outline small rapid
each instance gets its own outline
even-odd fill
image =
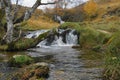
[[[78,44],[79,37],[77,36],[79,36],[76,31],[77,30],[72,29],[74,30],[70,29],[65,29],[67,30],[61,29],[56,29],[56,33],[52,33],[52,31],[48,34],[47,38],[40,42],[37,46],[38,47],[46,47],[47,49],[47,47],[62,46],[74,46]],[[37,31],[29,33],[26,37],[25,35],[25,38],[36,38],[41,34],[42,34],[48,31],[49,30],[39,30],[41,31]]]

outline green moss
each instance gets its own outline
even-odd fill
[[[102,45],[106,43],[109,39],[110,38],[110,34],[108,34],[101,32],[98,31],[93,28],[89,27],[84,28],[81,32],[80,37],[80,45],[83,47],[87,48],[91,48],[98,45]]]
[[[33,59],[25,55],[18,55],[13,59],[15,59],[15,63],[19,63],[24,64],[24,63],[32,61]]]
[[[44,33],[38,36],[38,38],[32,39],[23,38],[17,41],[18,42],[13,42],[9,44],[8,43],[8,47],[7,50],[10,51],[17,51],[26,50],[30,48],[36,47],[37,44],[41,41],[47,36],[48,32]],[[11,48],[11,46],[12,46],[12,47]]]

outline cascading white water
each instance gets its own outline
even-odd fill
[[[26,38],[36,38],[41,34],[47,32],[49,30],[39,30],[35,31],[29,32],[29,34],[24,37]]]
[[[55,35],[54,38],[53,42],[48,45],[46,45],[50,42],[46,42],[49,40],[46,39],[41,42],[36,46],[41,47],[47,47],[45,48],[49,47],[62,46],[74,46],[78,44],[78,36],[79,35],[75,34],[74,33],[75,30],[70,30],[69,32],[65,34],[66,37],[59,36]],[[58,30],[61,35],[65,30]],[[66,42],[63,41],[63,38],[65,38]]]
[[[75,30],[73,30],[67,34],[66,39],[66,43],[72,45],[77,45],[78,41],[78,35],[75,35],[73,34]]]
[[[44,48],[59,46],[74,46],[78,44],[78,35],[73,33],[75,32],[75,30],[69,29],[63,30],[65,29],[56,29],[56,30],[59,35],[49,35],[53,37],[51,38],[47,38],[39,43],[37,46],[38,47],[46,47]],[[27,38],[36,38],[41,34],[46,32],[49,30],[39,30],[37,31],[30,32],[27,36],[24,37]]]
[[[58,20],[60,24],[63,24],[64,22],[61,18],[60,16],[56,15],[56,20]]]

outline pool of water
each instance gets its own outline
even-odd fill
[[[5,61],[9,60],[9,57],[10,59],[13,55],[20,54],[24,54],[34,57],[44,57],[45,59],[44,61],[50,64],[50,77],[46,80],[103,80],[99,77],[101,77],[101,73],[102,69],[99,67],[86,67],[87,64],[85,64],[87,60],[80,58],[79,57],[83,55],[81,54],[85,54],[80,50],[78,49],[74,49],[70,47],[51,47],[47,48],[37,48],[31,49],[27,51],[21,52],[10,52],[12,53],[4,52],[0,52],[0,57],[1,65],[2,65],[0,69],[0,73],[3,73],[2,77],[0,79],[1,80],[5,79],[3,80],[6,80],[8,79],[4,78],[7,77],[13,72],[17,70],[15,69],[9,68],[5,68],[9,70],[6,70],[3,69],[5,65],[1,64]],[[7,76],[5,75],[6,73],[7,75]]]

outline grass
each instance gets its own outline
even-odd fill
[[[111,36],[111,34],[100,31],[97,31],[101,29],[97,28],[99,29],[96,28],[95,30],[94,26],[91,25],[93,24],[85,23],[74,23],[76,22],[72,23],[69,22],[65,23],[59,27],[62,28],[72,28],[78,30],[76,31],[80,33],[80,41],[79,42],[81,47],[86,48],[92,48],[98,45],[102,45],[106,43],[109,39]]]
[[[114,33],[110,39],[109,40],[107,44],[108,50],[109,52],[115,54],[119,54],[120,56],[119,51],[120,53],[120,31],[115,33]]]
[[[105,68],[103,73],[104,79],[105,80],[119,80],[120,78],[120,55],[118,56],[117,56],[113,54],[110,53],[106,55],[105,60]]]
[[[107,47],[107,53],[105,59],[105,69],[103,75],[104,73],[103,77],[104,75],[105,80],[119,80],[120,78],[120,52],[119,54],[120,50],[120,31],[116,32],[115,32],[109,40],[106,45]]]
[[[29,20],[27,22],[23,22],[22,27],[22,29],[27,30],[33,30],[46,29],[51,29],[58,26],[59,24],[48,18],[44,16],[42,16],[37,18],[33,17]]]

